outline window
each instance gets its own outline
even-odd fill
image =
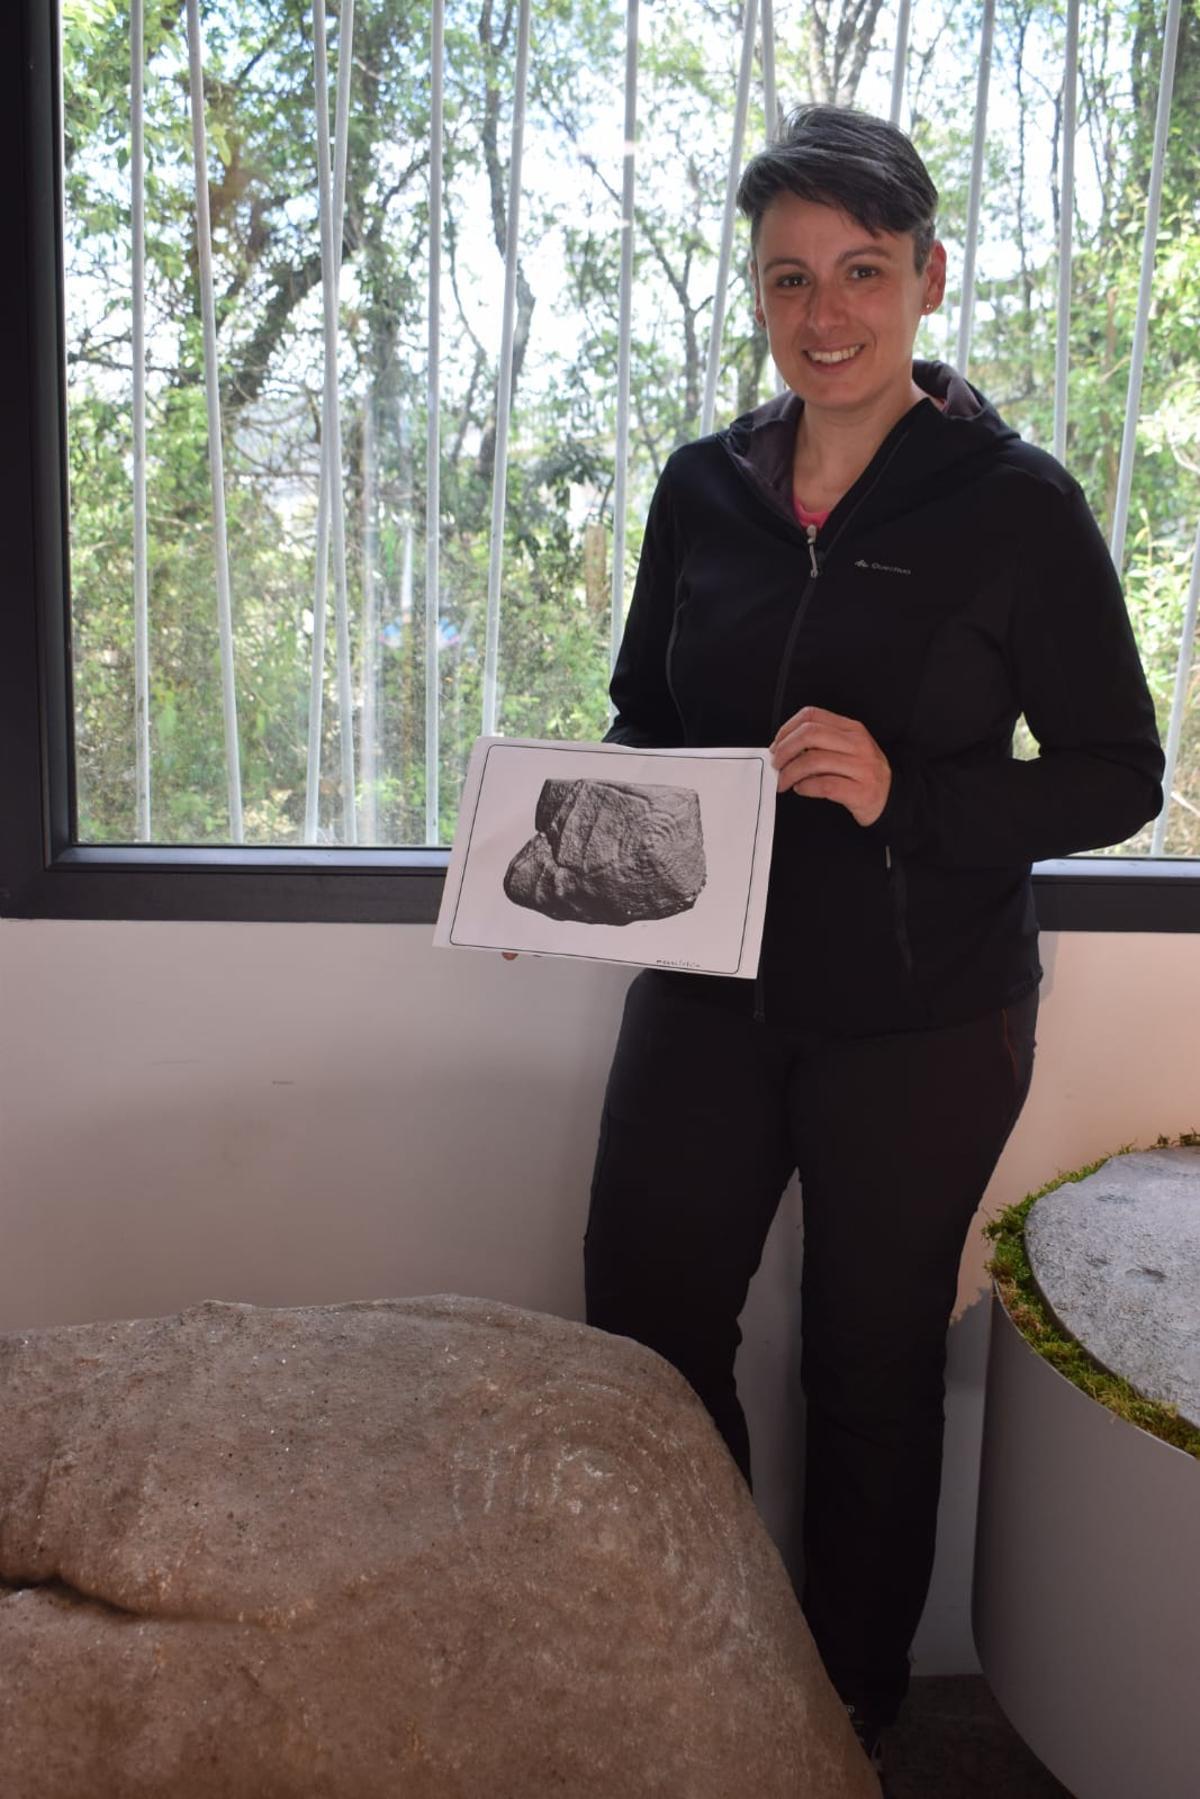
[[[10,98],[9,238],[28,256],[28,279],[9,295],[10,425],[31,492],[7,498],[20,551],[9,570],[13,632],[5,908],[81,915],[432,918],[467,754],[478,730],[584,739],[604,731],[608,670],[652,482],[673,445],[767,397],[774,374],[749,308],[741,243],[726,206],[729,169],[763,139],[768,109],[806,91],[900,113],[940,184],[953,290],[917,348],[961,365],[1028,437],[1061,449],[1124,555],[1129,601],[1174,757],[1172,809],[1118,856],[1072,860],[1039,875],[1043,922],[1193,929],[1200,834],[1200,746],[1186,625],[1200,450],[1200,367],[1194,327],[1200,275],[1193,61],[1182,62],[1165,159],[1154,156],[1164,23],[1115,0],[1091,12],[1080,37],[1074,188],[1067,179],[1064,22],[1043,0],[858,10],[671,0],[641,10],[635,90],[627,82],[626,9],[598,0],[533,10],[483,0],[436,9],[404,0],[62,0],[60,35],[47,7],[23,0],[0,23]],[[1140,227],[1162,167],[1154,317],[1137,396],[1139,434],[1122,445],[1131,360],[1138,361]],[[1068,381],[1055,383],[1062,213],[1074,220]],[[444,82],[430,81],[432,34],[445,29]],[[636,188],[625,151],[636,104]]]

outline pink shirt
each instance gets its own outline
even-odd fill
[[[793,506],[798,521],[804,528],[815,527],[818,531],[823,528],[830,514],[831,508],[818,512],[813,512],[804,507],[801,501],[793,494]]]

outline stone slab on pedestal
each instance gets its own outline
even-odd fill
[[[1062,1327],[1111,1373],[1127,1379],[1143,1396],[1176,1406],[1187,1421],[1200,1427],[1200,1148],[1163,1148],[1115,1156],[1090,1177],[1058,1187],[1035,1202],[1026,1220],[1025,1237],[1031,1268],[1040,1292]]]
[[[211,1303],[173,1318],[44,1330],[0,1339],[0,1761],[4,1799],[486,1799],[877,1799],[877,1787],[821,1666],[782,1565],[733,1462],[687,1383],[663,1360],[628,1340],[497,1303],[442,1297],[289,1310]]]

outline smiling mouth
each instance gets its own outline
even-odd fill
[[[808,350],[804,353],[809,360],[820,366],[831,366],[850,360],[860,352],[864,345],[859,344],[840,349],[826,351]]]

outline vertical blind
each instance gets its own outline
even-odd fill
[[[326,0],[311,0],[311,43],[323,335],[319,497],[316,518],[303,839],[315,843],[322,828],[322,760],[331,560],[340,842],[372,841],[380,765],[375,671],[366,653],[356,709],[346,538],[346,489],[340,361],[347,297],[343,262],[355,47],[354,0],[338,7],[333,118]],[[206,116],[205,52],[199,0],[187,0],[188,98],[195,177],[195,241],[198,264],[229,837],[243,842],[233,591],[226,517],[226,482]],[[446,15],[444,0],[432,0],[427,50],[429,78],[426,471],[424,535],[424,829],[427,843],[439,837],[440,584],[441,322],[448,249],[444,236]],[[133,549],[137,834],[148,841],[153,827],[150,733],[153,624],[148,608],[145,47],[143,0],[132,0],[130,19],[130,184],[134,544]],[[492,734],[499,725],[499,658],[504,622],[505,523],[522,230],[523,158],[530,70],[531,0],[520,0],[508,152],[504,289],[496,311],[494,441],[480,730]],[[619,210],[619,308],[615,363],[616,421],[611,480],[610,659],[619,645],[626,601],[626,514],[629,501],[631,370],[640,184],[659,177],[638,158],[639,0],[626,0],[623,93],[611,97],[622,135]],[[777,118],[775,20],[771,0],[743,0],[724,201],[705,352],[701,430],[708,433],[716,420],[729,285],[735,250],[735,189],[744,158],[755,65],[761,72],[764,119]],[[1163,178],[1180,27],[1180,0],[1168,0],[1162,36],[1157,108],[1111,533],[1111,553],[1120,568],[1124,558],[1149,322],[1154,301]],[[1068,0],[1063,78],[1053,428],[1053,451],[1063,459],[1067,445],[1080,0]],[[959,370],[970,371],[995,26],[995,0],[984,0],[981,15],[956,353]],[[1200,561],[1198,531],[1181,631],[1167,738],[1169,795],[1178,758],[1195,640]],[[910,54],[910,0],[901,0],[895,18],[890,115],[902,119]],[[376,453],[368,396],[364,428],[364,541],[372,541]],[[378,641],[377,596],[370,578],[364,582],[365,639]],[[1171,801],[1154,828],[1153,851],[1162,854]],[[361,767],[355,761],[355,712],[360,722]]]

